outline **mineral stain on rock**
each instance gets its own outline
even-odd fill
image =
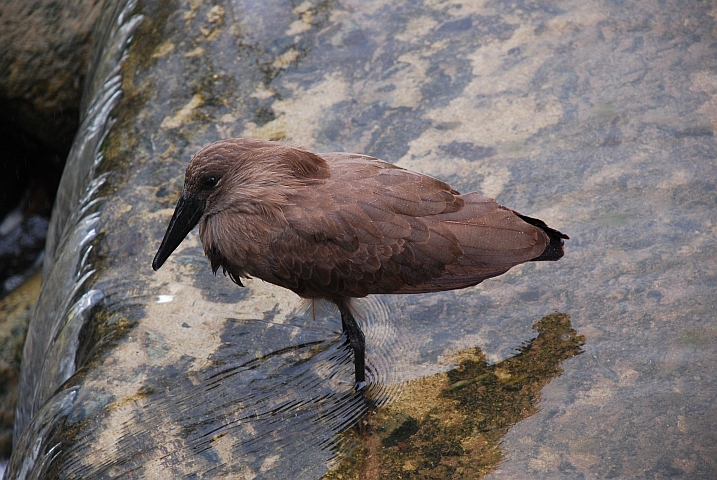
[[[502,457],[499,443],[510,427],[536,413],[542,387],[562,373],[560,365],[563,361],[580,353],[585,339],[572,328],[569,315],[552,313],[533,325],[539,336],[522,347],[516,355],[497,364],[489,365],[483,353],[477,348],[463,351],[456,356],[458,367],[448,372],[408,382],[399,400],[382,409],[373,411],[344,435],[359,445],[357,450],[326,475],[324,479],[394,479],[433,478],[470,479],[481,478],[495,468]]]

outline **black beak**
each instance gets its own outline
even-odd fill
[[[157,271],[180,244],[191,230],[197,225],[204,212],[206,200],[202,199],[195,195],[186,195],[182,192],[176,206],[175,210],[163,239],[152,263],[153,270]]]

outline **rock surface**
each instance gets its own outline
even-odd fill
[[[284,139],[318,151],[354,150],[440,177],[463,191],[480,190],[523,213],[538,216],[571,236],[566,256],[558,263],[525,265],[476,288],[434,295],[376,297],[364,309],[371,388],[367,395],[381,407],[402,392],[402,383],[451,369],[451,353],[479,346],[490,364],[504,361],[534,335],[529,326],[552,311],[569,313],[574,329],[585,338],[585,353],[563,363],[563,374],[542,389],[540,411],[509,429],[501,444],[503,461],[490,478],[717,477],[714,406],[717,358],[714,299],[717,265],[714,254],[717,152],[714,133],[717,80],[713,51],[716,13],[708,2],[567,0],[557,2],[429,0],[422,2],[308,1],[300,3],[239,1],[108,4],[102,21],[107,39],[88,87],[88,114],[60,192],[49,234],[44,286],[26,343],[11,478],[23,472],[57,478],[132,475],[154,478],[197,476],[264,478],[319,478],[352,444],[339,434],[364,414],[368,406],[351,394],[351,363],[341,343],[339,318],[329,310],[311,319],[292,294],[255,280],[240,290],[226,278],[213,278],[194,234],[157,274],[149,266],[182,185],[182,172],[193,152],[217,138],[244,135]],[[133,40],[120,71],[117,66],[132,35]]]
[[[86,75],[92,34],[104,0],[73,0],[60,2],[44,0],[7,0],[0,3],[0,156],[3,160],[0,164],[0,287],[0,299],[35,271],[44,242],[44,234],[65,161],[78,126],[83,81]]]
[[[18,383],[20,375],[22,352],[28,324],[40,291],[41,279],[40,273],[36,273],[10,295],[0,301],[0,461],[7,460],[12,450],[13,422],[18,396]]]
[[[91,37],[103,5],[104,0],[74,0],[59,2],[48,0],[4,0],[0,6],[0,103],[3,121],[15,124],[27,135],[58,152],[68,152],[78,124],[82,83],[86,72],[90,51]]]

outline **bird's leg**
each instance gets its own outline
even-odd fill
[[[366,387],[365,374],[365,337],[359,326],[345,302],[341,302],[338,306],[341,314],[343,331],[346,334],[354,355],[355,377],[355,390],[359,391]]]

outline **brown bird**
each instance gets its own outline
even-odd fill
[[[557,260],[563,256],[563,239],[570,238],[539,220],[524,216],[478,193],[461,194],[440,180],[363,155],[343,153],[315,154],[300,148],[269,141],[242,138],[218,141],[204,148],[192,158],[186,170],[184,188],[152,265],[157,271],[198,222],[201,242],[215,274],[219,268],[241,287],[241,278],[255,277],[291,290],[305,299],[327,299],[338,306],[347,338],[354,354],[356,390],[365,387],[364,336],[352,313],[350,299],[371,294],[397,294],[434,292],[470,287],[528,261]]]

